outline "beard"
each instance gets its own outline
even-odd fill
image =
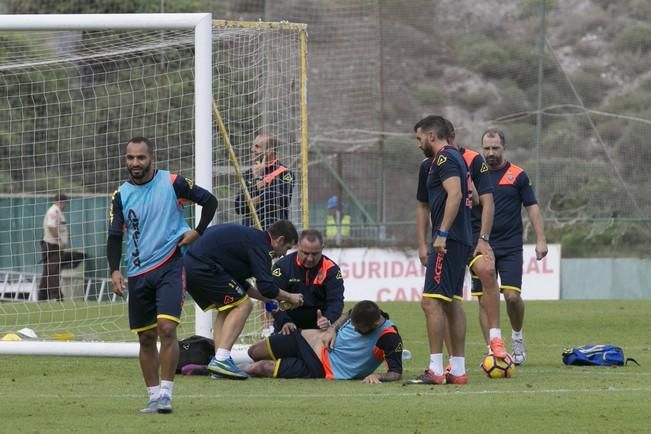
[[[486,162],[489,167],[494,168],[498,167],[502,164],[502,160],[495,157],[488,157],[487,159],[486,157]]]
[[[434,156],[434,151],[431,146],[429,146],[423,148],[423,152],[426,158],[430,158]]]
[[[138,169],[131,168],[127,168],[130,176],[133,180],[141,180],[145,178],[150,174],[151,170],[151,164],[148,165]]]

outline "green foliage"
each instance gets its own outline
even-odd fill
[[[604,109],[604,111],[621,114],[639,117],[639,115],[647,110],[651,105],[651,89],[647,89],[642,87],[625,94],[616,96],[610,99]]]
[[[494,93],[487,89],[482,88],[473,92],[467,89],[460,89],[454,93],[454,99],[460,106],[469,111],[476,111],[489,105],[494,99]]]
[[[514,83],[504,82],[499,86],[500,90],[500,99],[494,105],[490,107],[490,117],[494,119],[517,113],[527,112],[531,109],[531,105],[527,98],[526,93]]]
[[[447,99],[445,91],[443,87],[438,83],[431,81],[427,81],[425,82],[421,82],[416,85],[416,97],[421,104],[425,105],[434,106],[438,104],[443,104]]]
[[[552,155],[555,157],[580,157],[585,155],[587,151],[583,146],[577,145],[585,142],[587,138],[583,135],[579,126],[575,122],[559,121],[552,124],[546,125],[545,132],[543,136],[543,148],[546,155]]]
[[[603,139],[607,146],[612,147],[622,136],[626,127],[625,121],[618,119],[608,119],[596,123],[597,129],[602,139]]]
[[[542,11],[543,1],[546,2],[545,6],[547,14],[548,13],[557,7],[558,0],[518,0],[518,9],[521,17],[539,17]]]
[[[651,15],[651,3],[647,0],[631,0],[629,5],[629,9],[632,17],[638,19],[642,21],[648,20]]]
[[[73,14],[104,13],[157,13],[161,11],[161,0],[155,0],[59,0],[55,2],[48,0],[8,0],[7,8],[11,14],[38,14],[42,13]],[[165,12],[194,12],[204,9],[206,1],[202,0],[175,0],[165,2]]]
[[[630,122],[623,135],[619,141],[616,148],[618,154],[630,156],[622,160],[621,164],[627,179],[634,183],[641,183],[648,179],[649,162],[651,162],[651,146],[649,146],[649,138],[651,134],[651,125],[634,122]],[[651,113],[647,111],[644,117],[648,117]]]
[[[593,108],[598,105],[598,103],[604,99],[610,87],[607,82],[598,75],[594,73],[583,72],[579,72],[570,78],[578,94],[581,98],[585,106],[589,108]]]
[[[612,220],[593,222],[577,220],[570,223],[547,223],[545,230],[548,242],[560,243],[563,247],[563,257],[568,258],[622,257],[635,257],[646,258],[651,257],[647,247],[651,241],[651,232],[648,224],[622,221],[618,221]]]
[[[506,131],[506,139],[509,147],[528,148],[532,148],[535,144],[535,126],[527,122],[515,122],[507,124]]]
[[[535,76],[531,77],[529,65],[535,65],[537,61],[535,52],[531,46],[525,46],[522,42],[518,42],[507,39],[488,39],[479,34],[471,34],[460,37],[455,45],[459,60],[467,69],[483,74],[486,78],[498,80],[505,79],[513,80],[520,86],[527,86],[533,79],[535,83]]]
[[[616,36],[614,40],[614,46],[617,50],[628,51],[639,51],[646,54],[651,48],[651,25],[639,23],[624,27]]]

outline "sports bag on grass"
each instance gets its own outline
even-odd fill
[[[622,348],[608,344],[606,345],[587,345],[564,350],[562,354],[562,360],[565,365],[586,366],[623,366],[631,361],[639,366],[639,364],[635,359],[629,358],[625,358]]]
[[[190,365],[194,365],[205,366],[209,364],[211,358],[215,352],[213,340],[202,336],[195,335],[179,341],[179,360],[176,371],[178,373],[182,373],[183,366]]]

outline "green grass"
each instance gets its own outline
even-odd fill
[[[176,377],[174,413],[170,415],[138,415],[135,410],[144,405],[146,399],[137,360],[131,359],[69,358],[0,356],[1,432],[45,432],[85,433],[94,432],[135,433],[164,432],[194,433],[215,432],[407,433],[420,432],[647,432],[648,398],[651,392],[651,362],[649,324],[650,301],[564,301],[559,302],[528,302],[525,330],[529,362],[514,372],[514,377],[506,380],[490,380],[481,373],[479,366],[483,349],[476,318],[477,303],[466,303],[468,318],[467,360],[470,382],[468,386],[402,386],[400,382],[366,386],[358,382],[330,382],[323,380],[288,380],[254,379],[241,382],[195,377]],[[422,313],[417,303],[385,303],[381,306],[392,315],[413,358],[405,363],[405,378],[413,377],[425,368],[428,354]],[[600,368],[566,367],[561,364],[562,346],[613,343],[623,347],[627,356],[636,358],[642,367]]]

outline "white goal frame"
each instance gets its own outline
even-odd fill
[[[0,15],[0,31],[58,31],[81,30],[193,30],[195,54],[194,61],[195,75],[194,85],[195,125],[195,169],[194,180],[208,191],[212,190],[212,17],[210,13],[173,13],[169,14],[84,14]],[[91,356],[136,357],[138,350],[138,343],[108,343],[17,341],[0,341],[0,354],[34,354]],[[211,336],[212,314],[195,306],[195,333],[199,335]],[[195,212],[195,218],[198,224],[201,212]]]

